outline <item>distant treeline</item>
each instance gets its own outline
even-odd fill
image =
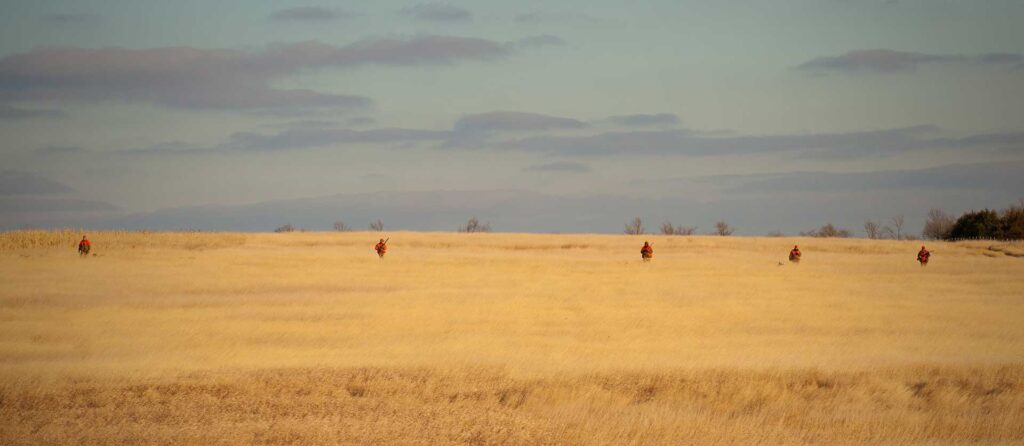
[[[1019,240],[1024,239],[1024,198],[1018,203],[1000,211],[988,209],[967,212],[957,217],[938,209],[931,209],[919,238],[934,240],[965,240],[978,239]],[[903,215],[897,215],[885,222],[870,220],[866,221],[863,228],[868,239],[916,240],[918,236],[904,230],[905,220]],[[830,222],[817,229],[799,232],[799,236],[807,237],[838,238],[846,238],[855,236],[852,230],[837,227]],[[696,226],[675,225],[671,222],[665,221],[660,228],[663,235],[694,235],[698,231]],[[491,225],[472,217],[465,224],[455,229],[459,232],[492,232]],[[624,233],[632,235],[646,234],[646,227],[639,216],[626,223]],[[718,221],[708,235],[730,236],[736,229],[724,221]],[[274,232],[301,232],[305,230],[288,224],[275,228]],[[368,224],[368,230],[380,232],[384,230],[384,222],[379,219]],[[336,221],[333,226],[336,231],[350,231],[354,229],[342,221]],[[772,237],[783,237],[783,233],[778,230],[766,235]]]

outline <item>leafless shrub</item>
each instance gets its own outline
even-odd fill
[[[639,235],[645,233],[645,228],[642,222],[641,218],[637,217],[630,221],[625,224],[625,234],[634,235]]]
[[[732,235],[735,229],[729,225],[724,221],[719,221],[715,223],[715,229],[712,235],[724,236],[728,236]]]
[[[939,240],[949,238],[955,223],[955,218],[941,210],[933,208],[929,211],[927,219],[922,232],[922,237],[926,239]]]
[[[477,232],[491,232],[491,227],[489,223],[482,223],[474,216],[469,219],[465,225],[458,228],[458,232],[474,233]]]
[[[667,235],[693,235],[696,231],[697,228],[694,226],[675,226],[670,222],[666,222],[662,224],[661,229],[662,234]]]
[[[838,228],[831,223],[827,223],[817,230],[813,230],[799,233],[802,236],[828,238],[847,238],[853,234],[850,230]]]
[[[347,224],[343,221],[338,221],[334,222],[333,227],[335,231],[343,232],[347,232],[352,230],[352,228]]]
[[[291,224],[284,224],[274,229],[275,234],[276,233],[284,233],[293,232],[297,231],[297,228]]]
[[[903,215],[899,215],[891,218],[890,223],[892,226],[892,230],[889,232],[894,232],[895,239],[900,240],[904,239],[902,231],[905,222]]]
[[[376,221],[370,223],[368,228],[372,231],[382,232],[384,229],[384,224],[381,219],[377,219]]]
[[[764,236],[769,237],[773,237],[777,238],[781,237],[785,237],[785,234],[780,231],[776,230],[768,233]]]

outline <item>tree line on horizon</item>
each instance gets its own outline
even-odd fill
[[[954,216],[939,209],[930,209],[920,236],[905,231],[905,215],[894,216],[884,223],[874,220],[866,220],[863,227],[866,237],[872,239],[915,240],[919,239],[938,240],[990,239],[1011,240],[1024,240],[1024,198],[1017,203],[999,211],[988,209],[967,212],[959,216]],[[827,223],[816,229],[798,232],[798,236],[807,237],[834,238],[849,238],[854,236],[854,231],[838,227],[831,223]],[[666,220],[661,227],[661,235],[695,235],[697,226],[680,226]],[[639,235],[647,233],[641,217],[636,217],[625,224],[624,234]],[[736,230],[724,221],[717,221],[713,230],[707,235],[728,236]],[[774,231],[765,235],[771,237],[782,237],[786,235],[779,231]]]
[[[903,215],[897,215],[884,222],[869,219],[862,225],[867,239],[914,240],[920,239],[935,240],[994,239],[1024,240],[1024,198],[1017,203],[999,211],[991,209],[973,210],[956,217],[940,209],[930,209],[920,236],[905,231],[905,219]],[[836,238],[849,238],[855,236],[852,230],[838,227],[831,223],[827,223],[818,228],[797,233],[803,237]],[[660,234],[689,236],[697,233],[698,226],[677,225],[667,220],[660,227]],[[465,224],[458,227],[455,231],[466,233],[491,232],[492,228],[489,222],[482,222],[474,215]],[[630,235],[647,234],[647,228],[640,216],[626,222],[623,233]],[[731,236],[737,229],[723,220],[718,220],[708,235]],[[286,223],[273,230],[278,233],[301,232],[306,230]],[[380,218],[368,224],[368,231],[384,232],[384,223]],[[334,231],[346,232],[355,230],[348,224],[340,220],[333,223]],[[765,235],[771,237],[785,237],[781,231],[774,231]]]
[[[473,216],[463,225],[456,229],[457,232],[475,233],[480,232],[492,232],[490,222],[481,222],[477,217]],[[273,232],[277,233],[304,232],[307,230],[288,223],[275,228]],[[349,232],[354,230],[350,225],[340,220],[333,223],[333,230],[339,232]],[[384,232],[384,223],[380,218],[368,224],[368,231],[380,232]]]

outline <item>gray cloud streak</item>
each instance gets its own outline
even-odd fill
[[[90,21],[96,18],[94,15],[82,13],[53,13],[51,14],[46,14],[40,18],[43,22],[55,25],[68,25],[86,22]]]
[[[909,151],[934,148],[957,149],[1000,148],[1024,146],[1024,133],[981,134],[960,138],[941,138],[932,136],[940,130],[930,125],[886,130],[840,133],[712,137],[682,129],[678,130],[611,132],[588,136],[556,136],[546,135],[494,143],[499,147],[509,150],[520,150],[559,155],[672,155],[707,156],[786,152],[800,152],[828,158],[849,158],[871,156],[885,156]]]
[[[556,36],[550,35],[539,35],[537,36],[532,36],[521,39],[515,42],[514,46],[521,49],[534,48],[546,46],[560,46],[565,44],[564,40]]]
[[[503,131],[539,131],[561,129],[576,129],[588,127],[586,123],[575,119],[545,115],[537,113],[502,111],[494,111],[485,113],[466,115],[457,120],[454,126],[454,131],[462,133],[469,133]]]
[[[451,136],[451,132],[447,131],[422,130],[395,128],[385,128],[361,131],[341,128],[297,128],[288,130],[275,134],[261,134],[246,132],[237,133],[231,136],[228,142],[221,145],[220,149],[243,150],[271,150],[294,149],[361,143],[371,144],[380,143],[431,141],[443,140]]]
[[[637,127],[648,126],[671,126],[679,124],[679,119],[677,115],[669,113],[659,113],[657,114],[638,114],[615,116],[609,117],[608,120],[616,125]]]
[[[43,195],[60,194],[73,192],[73,189],[63,184],[37,175],[29,172],[10,170],[2,170],[0,173],[0,196],[23,195]]]
[[[515,22],[522,24],[532,24],[544,22],[556,22],[572,20],[593,20],[585,14],[574,12],[548,12],[534,11],[532,12],[518,14],[514,18]]]
[[[304,6],[300,7],[289,8],[273,12],[270,16],[272,20],[285,22],[292,21],[317,22],[331,21],[356,15],[346,11],[320,6]]]
[[[247,109],[252,110],[335,107],[364,108],[372,104],[370,99],[362,96],[330,94],[301,89],[282,89],[271,87],[272,83],[305,70],[332,67],[342,68],[369,65],[403,66],[451,64],[462,61],[481,61],[502,58],[513,53],[515,44],[497,42],[484,39],[434,35],[409,38],[381,38],[364,40],[344,46],[336,46],[315,41],[276,45],[257,51],[226,49],[167,48],[145,49],[106,48],[102,49],[62,48],[39,49],[0,58],[0,101],[93,101],[116,100],[195,109]]]
[[[78,199],[54,198],[0,197],[0,223],[12,214],[25,213],[50,213],[73,212],[96,212],[117,210],[118,206],[102,201]]]
[[[782,174],[711,177],[702,181],[721,181],[740,183],[726,189],[731,192],[755,193],[772,192],[838,192],[903,189],[975,191],[999,190],[1004,191],[1024,190],[1024,176],[1020,175],[1024,168],[1024,163],[994,163],[960,164],[921,169],[845,173],[827,172],[797,172]]]
[[[15,120],[41,118],[59,118],[66,117],[67,113],[61,110],[45,109],[29,109],[19,108],[3,104],[0,104],[0,120]]]
[[[588,165],[576,162],[562,161],[558,162],[554,162],[529,166],[523,169],[525,172],[541,172],[564,173],[584,173],[592,171]]]
[[[899,51],[888,49],[868,49],[851,51],[838,56],[819,57],[800,64],[796,68],[801,71],[821,73],[834,72],[857,73],[887,73],[910,72],[923,65],[955,65],[1013,67],[1020,68],[1024,62],[1024,55],[1009,53],[989,53],[974,55],[931,54]]]
[[[56,155],[79,154],[86,153],[89,151],[79,146],[48,146],[35,149],[34,153],[41,155]]]
[[[467,21],[472,19],[472,14],[466,9],[445,3],[422,3],[403,9],[402,14],[421,20],[444,22]]]

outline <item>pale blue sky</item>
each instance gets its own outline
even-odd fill
[[[453,2],[135,1],[0,1],[0,149],[5,160],[0,182],[0,227],[73,224],[118,225],[137,215],[171,207],[230,206],[342,194],[518,191],[574,200],[601,208],[600,221],[566,223],[519,220],[504,227],[492,202],[457,210],[462,213],[492,213],[497,230],[614,231],[633,214],[709,228],[715,219],[731,217],[742,233],[795,232],[832,221],[858,230],[864,219],[884,219],[901,212],[916,225],[930,206],[960,212],[974,207],[1003,206],[1024,196],[1024,180],[1012,173],[1024,160],[1024,2],[1007,0],[959,1],[946,0],[590,1]],[[391,212],[405,219],[392,226],[416,229],[444,228],[429,211],[365,207],[336,212],[360,226],[375,213]],[[775,174],[805,181],[799,186],[753,188]],[[841,173],[841,189],[823,183]],[[331,222],[309,219],[307,226],[327,228]],[[773,216],[752,204],[786,210]],[[65,189],[22,187],[57,183]],[[205,220],[197,226],[232,227]]]

